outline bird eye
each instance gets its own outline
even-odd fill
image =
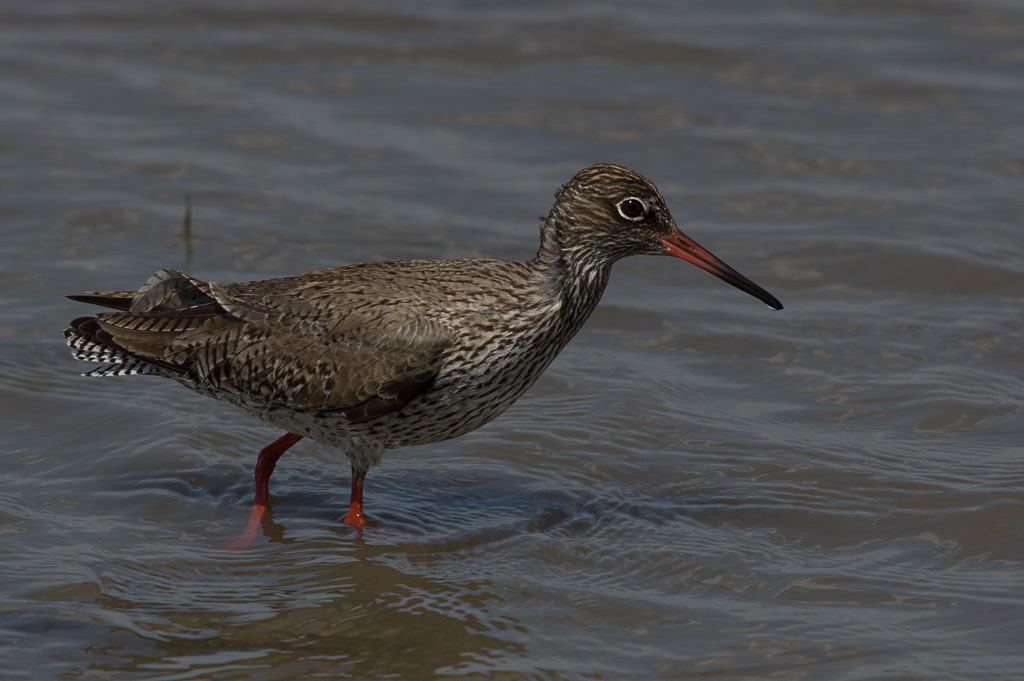
[[[625,218],[632,221],[639,220],[645,216],[647,212],[647,208],[643,201],[639,199],[631,197],[623,200],[617,204],[617,208],[620,215]]]

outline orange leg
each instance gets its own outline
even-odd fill
[[[254,508],[259,508],[261,516],[265,510],[269,495],[269,480],[276,466],[277,461],[286,451],[304,437],[289,432],[262,450],[259,454],[255,469],[255,485]]]
[[[247,527],[240,537],[232,544],[231,548],[236,549],[246,548],[253,541],[261,526],[261,522],[266,511],[269,494],[269,480],[276,466],[277,460],[290,448],[303,437],[289,432],[259,452],[255,470],[255,485],[254,504]]]
[[[366,525],[367,520],[362,508],[363,496],[363,484],[365,476],[365,471],[357,471],[353,466],[352,473],[352,487],[350,503],[350,508],[344,520],[344,523],[354,527],[362,527]]]

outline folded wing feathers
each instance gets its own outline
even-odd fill
[[[433,317],[394,312],[394,304],[385,305],[361,295],[348,295],[343,287],[307,282],[299,286],[287,280],[273,280],[259,290],[202,282],[170,268],[156,273],[132,298],[127,312],[108,312],[73,322],[65,333],[76,359],[113,363],[86,373],[92,377],[174,372],[192,383],[214,389],[234,390],[299,409],[340,410],[353,420],[365,420],[399,409],[431,386],[452,338],[451,329]],[[122,307],[125,294],[120,293],[108,307]],[[102,302],[95,293],[87,302]]]
[[[213,302],[207,284],[173,269],[167,268],[154,274],[139,290],[132,300],[128,311],[133,314],[179,311],[188,308]]]

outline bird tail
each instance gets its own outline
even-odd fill
[[[108,333],[102,330],[95,317],[82,317],[71,321],[69,327],[63,332],[75,360],[104,363],[104,365],[83,373],[87,377],[113,376],[147,374],[162,374],[159,368],[132,355],[114,344]]]

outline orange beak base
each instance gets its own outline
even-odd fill
[[[660,239],[666,247],[665,254],[680,258],[711,273],[735,287],[757,298],[767,305],[771,310],[782,310],[783,306],[780,301],[764,289],[745,277],[715,256],[680,231],[671,237]]]

